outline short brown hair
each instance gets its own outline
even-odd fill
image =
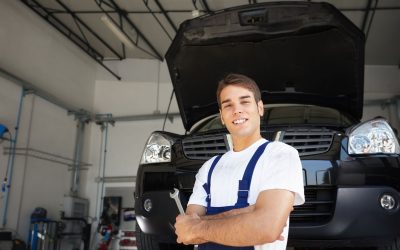
[[[238,74],[231,73],[227,75],[223,78],[223,79],[219,81],[217,91],[216,93],[217,97],[218,106],[221,107],[221,104],[220,95],[223,89],[228,86],[232,85],[236,85],[247,89],[252,92],[255,98],[256,103],[258,103],[261,99],[261,93],[258,86],[254,80],[249,77],[245,76],[246,75]]]

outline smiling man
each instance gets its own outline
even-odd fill
[[[196,176],[196,181],[185,215],[178,216],[175,225],[177,237],[177,242],[187,244],[199,244],[200,250],[229,249],[286,250],[289,222],[289,215],[295,205],[300,205],[304,203],[304,195],[302,171],[301,163],[296,149],[281,142],[270,142],[262,138],[260,131],[260,122],[264,109],[260,91],[256,83],[249,77],[238,74],[230,74],[218,83],[217,98],[220,111],[221,120],[228,130],[231,136],[234,148],[221,156],[216,156],[205,162]]]

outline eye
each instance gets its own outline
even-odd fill
[[[222,108],[228,108],[232,106],[231,104],[227,104],[222,106],[224,107]]]

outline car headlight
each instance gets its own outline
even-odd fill
[[[159,133],[153,133],[149,138],[143,152],[141,160],[141,164],[157,163],[166,162],[170,162],[171,160],[171,150],[172,140],[168,138],[164,135]]]
[[[386,154],[399,154],[400,150],[399,147],[399,143],[395,134],[392,129],[386,121],[386,120],[380,118],[378,119],[371,120],[361,124],[354,128],[349,134],[349,139],[348,150],[349,154],[379,154],[377,153]]]

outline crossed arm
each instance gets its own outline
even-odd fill
[[[288,190],[276,189],[263,191],[259,195],[255,205],[241,209],[237,209],[216,215],[206,216],[204,207],[197,205],[189,205],[186,211],[186,215],[178,215],[175,225],[178,243],[191,244],[200,244],[206,242],[213,242],[225,245],[234,246],[253,246],[272,242],[281,239],[281,234],[286,224],[287,219],[293,207],[294,201],[294,193]]]

